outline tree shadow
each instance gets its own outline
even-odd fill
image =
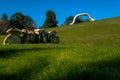
[[[26,67],[26,66],[22,68],[19,70],[17,70],[17,71],[10,74],[6,74],[0,73],[0,80],[30,80],[31,79],[31,75],[42,71],[43,69],[43,68],[47,67],[50,63],[48,59],[47,60],[46,56],[41,56],[39,60],[39,63],[31,66]]]
[[[120,80],[120,57],[116,57],[116,58],[106,61],[103,61],[95,63],[93,62],[94,63],[89,63],[85,66],[83,67],[87,67],[85,69],[77,68],[75,68],[79,70],[77,71],[78,70],[74,70],[78,72],[70,71],[72,72],[68,73],[68,76],[58,79],[56,80]]]
[[[36,51],[40,51],[44,50],[42,51],[55,49],[54,47],[50,47],[38,48],[40,47],[36,48],[37,47],[33,48],[29,48],[15,49],[6,49],[0,50],[0,58],[8,58],[13,56],[14,57],[20,54],[24,54],[22,53],[29,51],[34,51],[32,50]],[[58,49],[65,49],[61,47],[57,47],[59,48],[55,48]]]
[[[9,50],[5,49],[4,50],[0,50],[0,58],[6,58],[11,57],[16,55],[20,55],[19,54],[24,52],[27,51],[31,51],[33,49],[7,49]],[[39,50],[41,49],[35,48],[35,50]]]

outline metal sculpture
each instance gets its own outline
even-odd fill
[[[75,17],[73,19],[72,23],[69,24],[72,25],[74,24],[77,17],[82,16],[87,16],[88,17],[90,21],[95,21],[95,19],[94,19],[87,13],[83,13],[75,15]]]
[[[43,29],[37,29],[31,30],[23,29],[21,30],[16,28],[13,28],[9,29],[5,32],[8,34],[5,38],[3,42],[3,45],[10,44],[26,44],[41,43],[59,43],[60,41],[59,37],[55,34],[58,32],[54,31],[51,31],[47,32]]]
[[[5,38],[3,42],[3,45],[10,44],[20,44],[21,42],[19,35],[21,35],[21,30],[16,28],[13,28],[9,29],[5,32],[8,34]]]

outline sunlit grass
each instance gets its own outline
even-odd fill
[[[32,49],[27,51],[25,50],[24,52],[24,49],[20,51],[16,51],[14,55],[15,56],[5,57],[1,57],[0,62],[3,64],[0,64],[1,68],[0,71],[3,76],[0,77],[2,78],[9,79],[24,79],[28,80],[33,79],[47,80],[49,79],[53,80],[60,79],[66,80],[73,79],[86,79],[87,76],[91,77],[91,79],[97,79],[97,77],[102,77],[100,78],[103,79],[112,79],[110,78],[118,79],[120,78],[118,73],[119,73],[120,68],[119,70],[120,65],[118,64],[120,60],[119,61],[120,54],[119,56],[120,50],[120,48],[101,48],[83,47],[79,47],[73,46],[75,47],[70,46],[66,48],[67,47],[58,47],[60,46],[55,47],[52,45],[48,45],[48,48],[47,46],[42,48],[43,47],[39,47],[41,49],[37,50],[38,47],[33,47],[31,48],[35,48],[32,50]],[[26,47],[23,48],[27,48],[27,45]],[[11,54],[12,56],[12,51]],[[36,48],[36,50],[34,49]],[[117,70],[117,74],[116,72]],[[96,75],[97,73],[97,76]],[[100,76],[101,75],[103,76]]]

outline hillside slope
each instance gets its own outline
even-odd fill
[[[87,22],[73,25],[64,26],[59,28],[48,29],[51,30],[55,30],[57,31],[59,36],[60,36],[61,42],[63,44],[73,44],[87,46],[120,46],[119,42],[120,44],[120,17],[115,18],[107,19],[103,20],[91,22]]]
[[[0,80],[120,80],[120,63],[119,65],[120,59],[120,25],[119,20],[120,22],[120,17],[116,18],[108,19],[98,21],[81,23],[82,24],[77,24],[70,26],[63,26],[63,27],[47,29],[47,31],[52,30],[56,30],[58,33],[58,37],[59,35],[61,40],[60,44],[28,44],[2,45],[2,41],[5,36],[0,36]]]
[[[116,17],[116,18],[107,19],[91,22],[86,22],[78,24],[70,25],[54,28],[47,29],[47,31],[52,30],[53,30],[57,31],[58,35],[59,36],[61,41],[60,44],[71,44],[87,46],[120,46],[119,44],[120,40],[120,17]],[[2,45],[3,38],[6,36],[0,36],[1,40],[0,38],[0,44]]]

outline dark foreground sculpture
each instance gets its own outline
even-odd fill
[[[39,29],[29,30],[23,29],[21,30],[16,28],[13,28],[9,29],[5,32],[8,34],[5,38],[3,42],[4,45],[9,44],[28,44],[43,43],[59,43],[60,41],[59,37],[56,35],[58,33],[55,31],[51,31],[47,32],[43,29]]]

